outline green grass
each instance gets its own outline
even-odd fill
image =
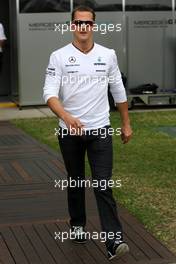
[[[113,136],[114,159],[113,178],[122,180],[122,188],[112,189],[117,200],[123,205],[144,224],[146,228],[169,247],[172,251],[176,253],[176,245],[175,241],[176,235],[176,185],[176,137],[169,135],[164,132],[159,130],[159,127],[172,127],[176,126],[176,111],[160,112],[153,111],[144,113],[130,113],[131,122],[134,134],[132,141],[125,145],[122,144],[119,136]],[[47,144],[53,149],[58,150],[57,138],[54,134],[54,128],[57,128],[57,118],[35,118],[37,119],[13,120],[12,122],[19,127],[43,143]],[[118,113],[113,112],[111,115],[111,123],[114,128],[120,127],[120,121]],[[87,163],[87,175],[91,171]]]

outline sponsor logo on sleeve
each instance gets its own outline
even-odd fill
[[[55,70],[56,72],[56,69],[54,68],[50,68],[48,67],[46,71],[46,75],[53,76],[57,75],[56,74]]]

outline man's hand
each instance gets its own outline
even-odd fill
[[[69,130],[73,129],[73,134],[80,135],[84,132],[83,129],[84,125],[81,123],[79,119],[74,117],[69,113],[65,111],[61,103],[57,97],[51,97],[47,102],[48,105],[53,112],[60,118],[64,121],[66,125]]]
[[[117,109],[119,110],[122,124],[121,131],[121,137],[123,144],[124,144],[128,143],[132,136],[132,130],[130,125],[130,121],[128,113],[128,102],[123,102],[125,103],[117,103]]]
[[[128,143],[132,136],[132,130],[130,125],[128,124],[129,125],[124,125],[121,129],[121,137],[123,144],[124,144]]]
[[[63,120],[65,123],[68,129],[73,131],[74,134],[76,132],[77,135],[81,135],[83,134],[83,130],[84,126],[80,121],[79,119],[72,116],[68,113],[65,113],[63,119]]]

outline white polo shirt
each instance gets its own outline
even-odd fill
[[[110,85],[110,90],[115,102],[118,103],[126,102],[127,100],[125,89],[122,82],[121,74],[119,69],[115,52],[113,49],[109,49],[94,42],[94,48],[86,54],[82,52],[71,43],[51,54],[49,64],[46,73],[45,84],[43,90],[43,97],[46,103],[50,97],[57,97],[62,103],[64,109],[83,123],[86,129],[97,129],[110,124],[109,115],[108,88],[108,80]],[[64,128],[67,128],[65,123],[60,119],[59,125]]]
[[[3,25],[0,23],[0,40],[6,40],[6,37],[4,31]],[[0,48],[0,52],[2,52],[3,51],[1,46]]]

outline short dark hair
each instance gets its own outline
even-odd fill
[[[82,12],[86,11],[92,13],[93,19],[93,21],[95,21],[96,15],[93,9],[87,6],[81,5],[77,7],[72,11],[72,13],[71,17],[73,22],[75,14],[77,11],[81,11],[79,12],[83,11]]]

